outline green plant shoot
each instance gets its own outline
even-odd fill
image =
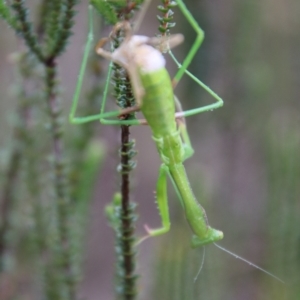
[[[157,37],[151,38],[144,36],[133,35],[129,22],[116,23],[110,36],[112,36],[119,30],[125,30],[125,39],[118,49],[111,53],[102,48],[111,38],[101,39],[96,47],[96,52],[107,59],[125,68],[129,74],[136,102],[135,106],[121,110],[105,112],[105,108],[111,71],[111,64],[109,69],[101,107],[100,114],[91,116],[75,117],[82,82],[89,52],[93,41],[92,12],[90,7],[90,30],[70,115],[70,122],[77,124],[98,120],[103,124],[118,125],[134,125],[147,124],[151,127],[154,140],[162,162],[159,173],[156,189],[157,202],[162,221],[162,227],[155,229],[145,226],[149,236],[157,236],[168,232],[170,228],[170,222],[167,195],[167,177],[170,177],[181,202],[187,220],[194,234],[192,241],[192,246],[197,247],[220,240],[224,237],[222,232],[211,227],[208,222],[205,211],[194,196],[184,167],[183,162],[194,153],[185,124],[184,117],[215,109],[223,105],[223,100],[197,78],[187,71],[188,66],[203,41],[205,35],[181,0],[176,0],[177,4],[198,35],[196,40],[182,65],[174,57],[170,49],[183,41],[183,36],[179,34],[163,37]],[[181,111],[181,106],[173,91],[173,87],[185,73],[192,78],[217,100],[216,103],[186,111]],[[177,64],[179,69],[173,80],[173,84],[165,67],[165,60],[161,52],[168,51]],[[140,110],[146,119],[120,120],[121,116]],[[112,117],[119,117],[119,119],[108,119]]]

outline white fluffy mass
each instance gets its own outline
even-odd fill
[[[146,73],[150,73],[160,69],[165,66],[165,60],[161,52],[150,45],[146,44],[149,40],[149,38],[145,36],[133,35],[129,41],[122,44],[120,48],[113,52],[112,56],[114,61],[119,61],[125,65],[136,64],[140,68],[141,72]]]

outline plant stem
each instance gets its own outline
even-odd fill
[[[116,255],[121,256],[118,260],[117,265],[117,271],[119,284],[117,284],[117,292],[121,297],[122,300],[132,300],[136,299],[137,293],[136,283],[137,275],[135,274],[136,254],[134,247],[134,243],[135,239],[134,234],[136,217],[134,213],[136,205],[130,201],[130,171],[135,168],[135,162],[131,160],[136,153],[133,148],[135,143],[130,138],[130,126],[125,126],[121,126],[121,146],[120,150],[121,156],[120,170],[121,176],[121,204],[118,216],[120,219],[119,227],[116,231],[118,236],[116,238],[117,250],[121,252]],[[131,86],[130,79],[126,71],[115,63],[113,68],[114,72],[113,79],[115,83],[115,92],[118,105],[122,108],[127,108],[134,105],[134,97]],[[117,48],[121,44],[124,37],[123,32],[119,31],[114,40],[114,48]],[[124,116],[124,119],[131,119],[135,114],[131,114]]]
[[[131,169],[131,162],[130,153],[132,146],[129,139],[130,133],[129,126],[121,126],[121,158],[122,172],[121,193],[122,197],[121,206],[121,232],[122,236],[121,240],[121,244],[123,267],[123,273],[124,273],[121,284],[122,284],[123,298],[125,300],[132,300],[136,298],[136,284],[135,263],[136,255],[135,257],[134,242],[134,223],[135,219],[133,215],[133,211],[134,207],[130,201],[130,177],[129,173]]]

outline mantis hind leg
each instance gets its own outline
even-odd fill
[[[187,70],[187,69],[191,62],[201,45],[204,39],[204,32],[198,24],[190,12],[185,5],[182,0],[176,0],[178,6],[189,23],[195,31],[197,35],[196,39],[194,43],[188,53],[182,64],[179,63],[170,49],[168,51],[171,57],[179,68],[176,74],[173,79],[173,86],[175,87],[182,77],[184,73],[186,74],[199,85],[216,100],[216,102],[205,106],[185,111],[178,112],[176,115],[177,118],[190,116],[207,111],[210,111],[223,106],[223,100],[212,90],[200,80],[195,76]]]
[[[182,0],[176,0],[176,2],[179,8],[187,20],[188,22],[195,31],[197,36],[192,46],[182,64],[176,74],[173,80],[174,87],[179,82],[183,75],[186,71],[191,62],[201,45],[204,39],[204,32],[198,24]],[[173,57],[172,52],[169,50],[170,53],[173,59]]]
[[[218,101],[211,104],[200,107],[185,111],[177,112],[175,115],[176,118],[186,117],[204,112],[208,111],[212,111],[217,108],[222,107],[224,103],[221,97],[219,96],[210,88],[195,76],[191,73],[185,69],[185,73],[199,85],[205,90],[214,98]],[[175,56],[171,53],[170,54],[175,62],[178,66],[180,68],[183,66],[176,60]]]

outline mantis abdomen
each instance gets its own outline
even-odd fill
[[[151,73],[141,73],[141,79],[145,93],[142,104],[141,109],[142,112],[152,130],[154,136],[164,136],[176,131],[175,110],[174,98],[172,86],[170,78],[168,73],[165,68],[161,68]]]

